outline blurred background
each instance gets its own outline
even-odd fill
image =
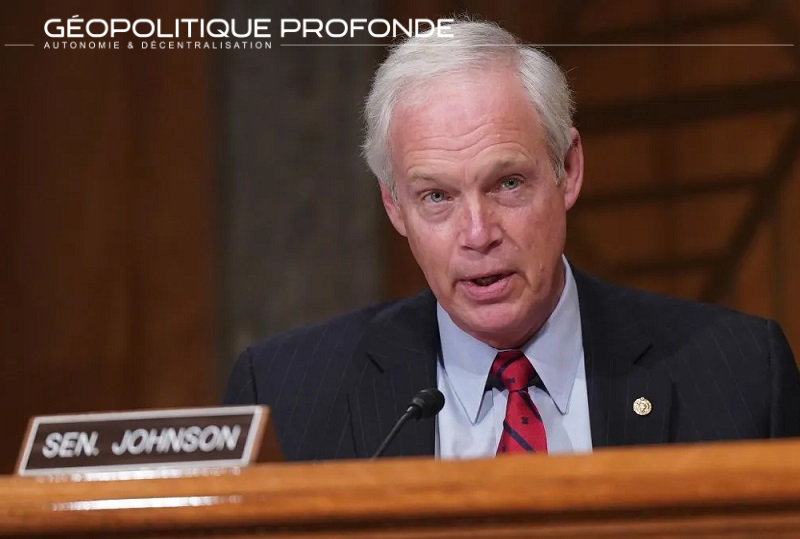
[[[586,155],[584,194],[570,216],[568,255],[577,266],[617,283],[725,305],[778,320],[800,354],[800,182],[800,48],[762,45],[800,42],[800,2],[760,0],[425,0],[311,0],[300,5],[292,0],[2,0],[0,26],[3,44],[33,43],[33,47],[3,47],[0,65],[0,247],[0,472],[11,472],[29,416],[40,414],[212,404],[218,402],[232,361],[247,344],[294,325],[319,321],[337,313],[419,290],[425,284],[406,246],[382,213],[376,183],[360,159],[361,105],[373,70],[385,53],[384,47],[280,47],[274,30],[271,50],[45,50],[47,37],[42,28],[49,18],[226,18],[437,18],[465,12],[497,21],[527,41],[544,45],[566,70],[575,90]]]

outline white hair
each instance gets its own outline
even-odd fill
[[[414,36],[393,47],[385,60],[377,70],[365,107],[366,132],[363,154],[372,172],[394,197],[396,192],[392,168],[389,135],[393,112],[401,97],[406,98],[409,91],[440,76],[472,70],[484,70],[505,65],[517,70],[521,83],[538,113],[544,128],[551,162],[557,182],[561,182],[564,175],[564,158],[570,146],[573,108],[572,96],[565,76],[559,66],[543,51],[532,46],[522,44],[514,35],[492,22],[455,21],[450,27],[452,37],[440,37],[435,34],[429,37]]]

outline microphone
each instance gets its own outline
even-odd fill
[[[373,461],[382,455],[407,421],[413,418],[417,420],[425,418],[432,418],[442,410],[445,401],[444,396],[437,388],[429,388],[421,391],[413,398],[406,411],[398,420],[390,432],[381,445],[372,457]]]

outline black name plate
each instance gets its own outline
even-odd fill
[[[235,407],[194,408],[66,415],[42,416],[33,418],[23,445],[16,472],[24,476],[143,470],[162,468],[194,468],[246,466],[257,461],[280,460],[273,433],[267,426],[268,409],[258,406],[239,406]],[[267,454],[259,458],[262,448]]]

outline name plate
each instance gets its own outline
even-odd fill
[[[259,462],[280,460],[277,441],[268,420],[268,409],[260,406],[238,406],[234,407],[194,408],[46,416],[34,417],[30,423],[17,466],[17,475],[32,476],[151,470],[169,468],[201,468],[240,467]]]

